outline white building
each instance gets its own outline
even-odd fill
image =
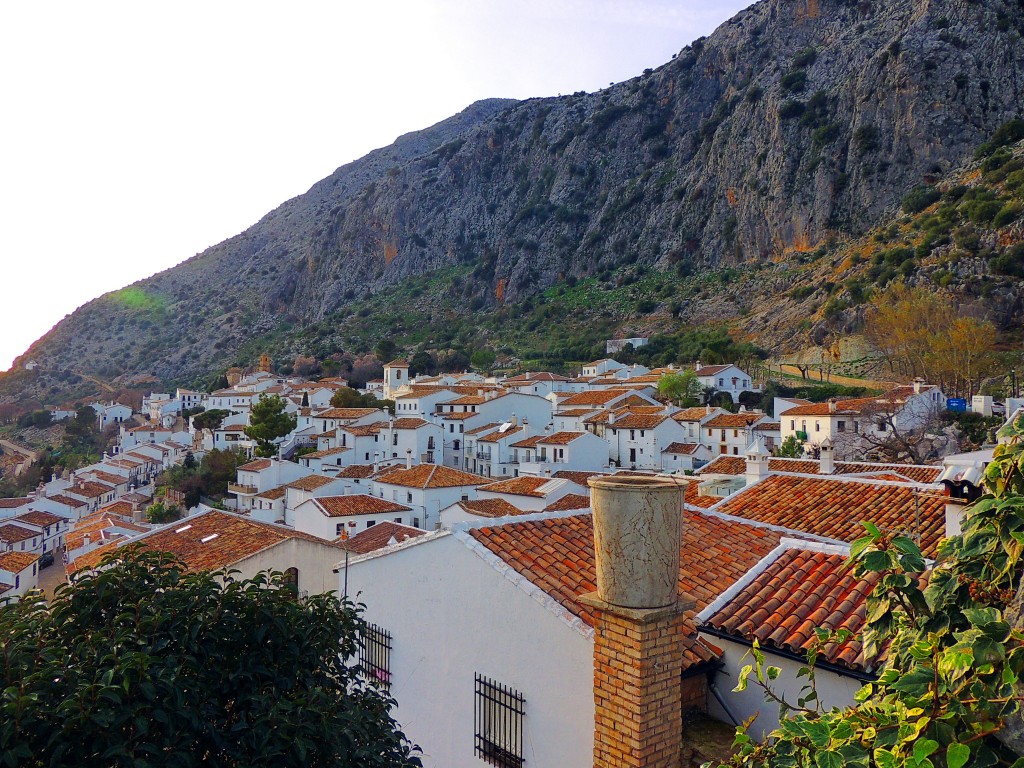
[[[761,392],[760,388],[753,385],[750,375],[733,364],[704,366],[698,361],[695,366],[695,375],[703,387],[712,388],[717,392],[729,394],[734,403],[739,401],[739,396],[745,392]]]
[[[411,508],[382,498],[364,494],[316,497],[297,505],[292,517],[295,529],[328,540],[338,539],[346,530],[351,535],[385,521],[412,526],[413,512]]]
[[[0,605],[18,600],[28,592],[38,588],[39,554],[16,551],[0,551]]]

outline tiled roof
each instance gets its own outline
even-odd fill
[[[332,408],[315,414],[315,418],[339,419],[343,420],[348,419],[357,419],[375,413],[379,412],[379,409],[369,408]]]
[[[364,554],[372,552],[394,543],[399,543],[425,534],[427,532],[420,529],[390,521],[382,521],[358,533],[345,541],[335,540],[344,548],[356,554]]]
[[[13,498],[0,498],[0,509],[8,509],[21,507],[29,503],[32,499],[29,497],[17,497]]]
[[[700,448],[700,444],[694,443],[672,442],[661,452],[666,453],[684,455],[692,455]]]
[[[373,465],[363,464],[356,464],[347,466],[337,473],[336,478],[357,479],[367,478],[375,474],[376,471]]]
[[[745,428],[764,418],[765,414],[753,412],[735,413],[728,413],[720,414],[703,424],[704,428]]]
[[[0,552],[0,569],[9,572],[17,574],[29,567],[39,559],[40,555],[38,554],[26,552],[13,552]]]
[[[272,501],[282,498],[286,495],[286,490],[284,486],[279,486],[256,494],[253,498],[259,498]]]
[[[446,402],[444,405],[448,406],[457,405],[479,405],[488,401],[488,397],[477,395],[465,395]]]
[[[559,417],[566,418],[583,417],[595,413],[593,409],[589,408],[579,408],[575,409],[568,409],[559,411],[557,415]],[[607,412],[602,411],[598,413],[606,416]]]
[[[313,491],[335,481],[335,478],[316,474],[312,474],[287,483],[284,487],[304,491]]]
[[[133,540],[149,550],[167,551],[182,558],[189,570],[195,571],[221,569],[289,539],[302,539],[327,547],[337,547],[338,545],[308,534],[214,510],[185,519]],[[69,569],[75,571],[95,566],[110,547],[102,547],[75,559]]]
[[[586,390],[582,392],[575,393],[561,401],[563,405],[567,406],[602,405],[629,393],[630,390],[622,388],[613,388],[615,389],[595,390]]]
[[[494,422],[496,423],[491,423],[465,431],[465,436],[471,436],[476,435],[489,430],[492,430],[500,426],[500,423]]]
[[[831,631],[846,629],[854,634],[842,644],[831,642],[823,646],[820,658],[835,665],[868,672],[872,665],[865,659],[862,642],[866,601],[881,576],[877,573],[869,573],[862,579],[855,577],[852,569],[845,567],[846,556],[802,549],[794,547],[785,551],[704,622],[707,626],[724,634],[751,641],[756,639],[763,648],[772,648],[803,655],[810,649],[817,627]]]
[[[553,473],[552,477],[559,479],[567,479],[585,488],[588,487],[588,479],[597,476],[603,476],[609,473],[597,471],[584,471],[560,470]]]
[[[585,432],[562,431],[564,432],[558,432],[548,436],[543,436],[538,442],[538,444],[549,445],[566,445],[583,436]]]
[[[709,414],[707,407],[692,407],[683,409],[671,415],[673,419],[680,422],[687,421],[699,421],[716,412],[713,408]]]
[[[395,420],[393,426],[397,429],[417,429],[430,424],[431,423],[421,418],[411,417],[404,417]]]
[[[80,481],[73,486],[67,489],[66,493],[72,493],[89,498],[94,498],[102,496],[111,492],[114,488],[106,484],[94,481]]]
[[[767,422],[763,422],[756,424],[753,428],[754,431],[781,431],[781,423],[777,421],[769,421]]]
[[[939,466],[887,464],[864,462],[835,462],[833,475],[870,475],[891,473],[911,481],[921,483],[936,483],[943,469]],[[741,456],[721,455],[699,470],[699,474],[706,475],[720,474],[737,475],[745,474],[747,461]],[[820,461],[814,460],[779,458],[772,457],[769,461],[770,472],[809,474],[820,474]]]
[[[510,447],[515,448],[534,448],[544,437],[544,435],[536,435],[511,444]]]
[[[298,458],[307,459],[313,459],[324,458],[346,452],[351,449],[347,447],[337,447],[335,448],[327,449],[304,454],[303,454]]]
[[[722,500],[721,497],[713,496],[707,496],[699,494],[699,484],[696,482],[691,482],[687,484],[684,494],[684,504],[702,508],[710,508]]]
[[[616,419],[609,426],[615,429],[652,429],[669,419],[669,416],[664,414],[638,414],[634,413]]]
[[[271,467],[273,462],[269,459],[261,458],[249,462],[237,468],[238,471],[246,471],[257,472],[265,470]]]
[[[442,488],[484,485],[488,482],[487,478],[455,469],[433,464],[420,464],[408,469],[402,468],[396,468],[377,477],[377,482],[415,488]]]
[[[477,416],[481,414],[474,412],[456,412],[452,413],[445,413],[441,414],[442,420],[456,420],[456,421],[469,419]]]
[[[565,511],[589,509],[591,505],[590,497],[583,495],[570,493],[543,508],[543,512]]]
[[[319,507],[322,513],[328,517],[339,517],[368,514],[379,514],[409,511],[409,507],[366,494],[356,494],[357,495],[321,497],[314,500],[315,505]]]
[[[65,518],[43,511],[32,511],[19,515],[14,518],[14,523],[23,522],[28,524],[45,528],[56,523],[63,522]]]
[[[74,508],[85,506],[87,502],[60,494],[47,497],[51,500],[57,503]]]
[[[495,518],[525,514],[526,512],[507,501],[503,499],[478,499],[457,502],[464,510],[480,517]]]
[[[594,609],[578,602],[578,596],[596,590],[592,518],[588,513],[574,516],[505,524],[467,532],[491,552],[590,626],[596,624]],[[684,520],[679,580],[679,590],[696,600],[698,610],[704,607],[753,567],[779,543],[780,535],[764,528],[687,511]],[[710,658],[711,654],[696,643],[694,625],[688,619],[686,631],[687,637],[684,665],[688,667]]]
[[[524,427],[512,427],[502,432],[497,430],[480,438],[479,442],[492,443],[496,443],[506,438],[524,432]]]
[[[0,526],[0,541],[8,543],[15,543],[23,541],[39,535],[38,532],[16,525],[8,523]]]
[[[95,479],[103,482],[112,484],[115,486],[129,482],[128,478],[123,476],[99,470],[92,470],[88,472],[95,477]]]
[[[356,436],[367,436],[374,435],[380,432],[386,426],[381,421],[376,423],[365,425],[351,425],[339,427],[337,431],[343,431]]]
[[[130,519],[134,511],[132,505],[124,501],[120,500],[100,508],[94,515],[105,513],[114,514],[124,516]],[[89,518],[82,518],[83,521]]]
[[[406,368],[410,367],[408,361],[401,359],[395,359],[388,363],[387,363],[385,367],[402,367]]]
[[[699,377],[713,376],[733,366],[727,364],[725,365],[717,365],[705,366],[696,370],[695,375]]]
[[[508,494],[543,498],[544,494],[538,490],[551,482],[551,478],[526,475],[490,483],[479,487],[477,491]]]
[[[934,493],[916,494],[912,486],[828,477],[805,477],[789,475],[771,475],[759,482],[727,497],[714,509],[718,512],[850,543],[864,534],[863,521],[869,521],[886,531],[920,535],[920,545],[927,556],[934,556],[937,543],[945,534],[945,499]]]

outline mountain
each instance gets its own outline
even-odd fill
[[[523,101],[489,100],[340,169],[245,232],[163,273],[92,301],[59,324],[15,363],[34,361],[45,371],[68,371],[109,379],[147,373],[167,382],[189,380],[232,362],[252,363],[259,343],[280,354],[369,350],[371,335],[393,330],[403,315],[440,323],[475,312],[489,323],[515,323],[555,286],[607,280],[627,269],[665,275],[708,275],[731,269],[745,275],[858,238],[885,218],[913,188],[935,184],[962,166],[998,127],[1019,115],[1024,98],[1024,4],[1016,0],[761,0],[657,69],[598,92]],[[626,313],[608,314],[599,329],[677,326],[727,320],[745,312],[743,302],[680,295],[670,313],[661,294]],[[9,394],[24,385],[24,375],[0,387]],[[794,286],[776,279],[779,293]]]

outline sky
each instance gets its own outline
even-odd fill
[[[406,133],[438,122],[483,97],[527,98],[598,89],[664,63],[696,37],[706,35],[750,0],[446,0],[243,2],[58,1],[0,3],[0,314],[0,371],[63,317],[91,299],[168,268],[247,228],[282,202],[303,192],[338,167]]]

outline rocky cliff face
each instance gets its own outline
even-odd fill
[[[149,372],[166,379],[208,370],[254,335],[319,320],[356,298],[386,292],[408,277],[457,264],[472,265],[471,279],[485,307],[521,300],[569,276],[582,278],[627,261],[660,268],[687,262],[697,269],[771,261],[865,232],[913,186],[934,182],[965,158],[1024,103],[1024,10],[1016,0],[762,0],[654,71],[596,93],[516,102],[492,100],[350,164],[265,217],[249,230],[173,269],[82,307],[26,353],[45,366],[115,376],[124,371]]]

